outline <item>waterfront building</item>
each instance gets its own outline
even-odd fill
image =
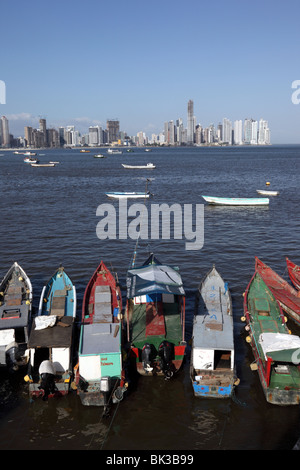
[[[10,147],[10,140],[9,127],[9,123],[8,119],[4,116],[2,116],[1,119],[1,128],[0,132],[1,138],[1,145],[3,148],[7,148]]]
[[[39,121],[39,129],[42,135],[42,139],[41,146],[43,147],[47,147],[48,144],[47,139],[47,134],[46,119],[41,118]]]
[[[187,144],[191,145],[192,144],[194,143],[194,130],[195,126],[194,109],[194,104],[192,100],[189,100],[188,103],[187,122]]]
[[[234,144],[237,145],[242,145],[243,143],[243,127],[242,120],[238,120],[234,121]]]
[[[232,123],[229,119],[225,118],[223,119],[222,134],[222,142],[228,144],[228,145],[232,145]]]
[[[269,145],[270,143],[270,130],[268,124],[268,122],[262,119],[261,118],[259,122],[258,135],[258,144],[261,145]]]
[[[119,134],[120,128],[119,121],[115,119],[111,119],[113,120],[107,120],[107,125],[108,139],[108,143],[110,143],[117,142],[119,139]]]

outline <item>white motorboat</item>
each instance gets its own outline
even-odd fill
[[[150,194],[148,191],[148,193],[142,192],[107,192],[106,195],[111,198],[118,198],[116,199],[125,198],[149,198]]]
[[[154,169],[157,167],[152,163],[148,163],[145,165],[132,165],[122,164],[123,167],[127,169]]]
[[[239,206],[260,205],[268,205],[269,203],[269,199],[267,198],[246,198],[216,197],[204,196],[202,195],[203,199],[210,204],[215,205]]]
[[[279,191],[263,190],[256,190],[258,194],[262,195],[271,196],[277,196],[279,193]]]

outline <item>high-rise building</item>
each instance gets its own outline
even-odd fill
[[[222,134],[222,139],[223,143],[228,143],[226,144],[232,145],[232,123],[229,119],[225,118],[223,119]]]
[[[192,100],[189,100],[188,103],[187,123],[187,144],[191,145],[192,144],[194,143],[194,129],[195,125],[194,118],[194,104]]]
[[[4,116],[1,117],[1,121],[2,133],[1,131],[2,136],[1,141],[2,139],[2,147],[10,147],[10,141],[9,128],[9,124],[8,119]]]
[[[42,134],[42,146],[47,147],[48,143],[47,140],[47,136],[46,119],[40,119],[39,122],[39,129]]]
[[[117,142],[119,139],[119,121],[117,120],[107,120],[108,141],[108,143],[110,143]]]
[[[242,145],[243,143],[243,129],[242,120],[236,120],[234,123],[234,144],[237,145]]]
[[[258,144],[261,145],[269,145],[270,143],[270,130],[268,126],[268,122],[262,119],[261,118],[259,122],[258,135]]]

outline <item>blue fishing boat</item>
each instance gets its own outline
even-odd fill
[[[215,205],[239,206],[268,205],[269,203],[269,198],[246,198],[224,197],[217,197],[205,196],[201,195],[203,199],[210,204]]]
[[[75,287],[61,265],[43,288],[40,299],[38,314],[34,319],[28,343],[29,355],[29,359],[28,373],[24,379],[29,385],[29,392],[30,396],[41,396],[45,399],[51,396],[59,396],[68,394],[72,375],[72,353],[74,326],[76,315],[76,306],[77,300]]]
[[[196,308],[193,326],[193,336],[190,369],[190,374],[195,397],[202,397],[225,398],[232,396],[234,386],[238,383],[235,373],[234,346],[232,304],[231,295],[227,284],[223,279],[214,265],[200,285],[196,299]]]

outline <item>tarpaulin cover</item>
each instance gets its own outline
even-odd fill
[[[148,294],[157,293],[165,293],[179,295],[185,295],[182,279],[177,269],[169,266],[160,264],[152,254],[142,267],[140,267],[128,270],[127,277],[127,298],[131,298]]]

